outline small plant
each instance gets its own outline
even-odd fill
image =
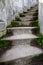
[[[15,18],[15,21],[21,21],[21,20],[17,15]]]
[[[19,16],[21,17],[25,17],[25,14],[24,13],[20,13]]]
[[[11,46],[11,41],[6,41],[0,40],[0,48],[6,48],[10,46]]]

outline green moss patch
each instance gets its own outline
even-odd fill
[[[4,41],[0,40],[0,48],[3,48],[11,46],[11,41]]]

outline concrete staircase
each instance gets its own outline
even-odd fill
[[[32,8],[29,12],[28,10],[28,14],[27,12],[25,17],[21,17],[21,21],[19,22],[18,22],[20,26],[21,27],[17,27],[7,28],[7,30],[11,30],[13,33],[13,35],[12,36],[3,38],[2,40],[8,40],[12,41],[12,48],[6,51],[0,58],[0,62],[6,62],[7,64],[14,65],[26,65],[28,61],[29,62],[30,62],[32,57],[36,56],[42,53],[42,49],[32,46],[31,45],[31,41],[34,39],[39,38],[39,37],[33,34],[32,33],[32,29],[36,29],[38,27],[30,27],[32,26],[29,27],[29,24],[34,21],[30,21],[31,19],[32,18],[33,18],[32,14],[34,14],[37,9],[37,7],[34,8],[36,9]],[[30,15],[31,12],[31,17]],[[23,28],[22,26],[23,24]],[[26,27],[24,27],[25,25]],[[33,9],[34,9],[34,10],[33,11]],[[28,26],[28,27],[27,27],[27,26]]]

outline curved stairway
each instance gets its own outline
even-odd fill
[[[31,60],[32,57],[36,56],[42,53],[42,49],[33,46],[31,46],[31,42],[33,39],[39,38],[39,37],[33,34],[32,34],[32,29],[36,29],[37,27],[32,27],[31,26],[29,27],[29,24],[34,21],[30,21],[33,17],[32,14],[35,13],[35,10],[37,10],[37,7],[35,9],[34,8],[29,11],[28,11],[28,13],[27,12],[25,17],[21,17],[21,19],[22,21],[18,22],[20,27],[12,27],[12,28],[7,28],[7,30],[12,30],[13,34],[12,36],[6,37],[1,40],[9,40],[14,42],[12,42],[12,48],[8,50],[0,57],[0,62],[8,62],[8,65],[10,63],[10,65],[27,65],[26,63],[29,63]],[[31,16],[29,14],[32,12]],[[33,9],[34,9],[34,12],[33,12]],[[23,27],[21,27],[23,25]],[[24,26],[26,26],[25,28]],[[29,22],[27,23],[27,22]],[[30,12],[30,13],[29,12]],[[28,15],[27,14],[28,14]],[[28,27],[27,27],[28,26]]]

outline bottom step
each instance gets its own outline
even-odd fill
[[[18,46],[14,46],[9,50],[8,50],[4,53],[0,59],[0,62],[6,62],[14,60],[21,58],[30,57],[30,58],[37,55],[42,53],[42,50],[38,48],[28,45],[16,45]]]

